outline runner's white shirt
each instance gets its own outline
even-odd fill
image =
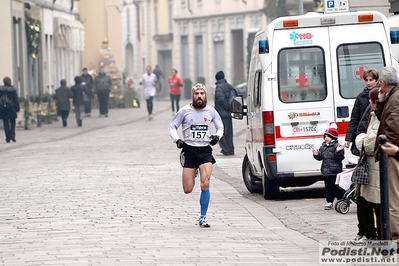
[[[211,140],[210,137],[212,135],[211,130],[211,124],[213,121],[216,131],[216,135],[218,135],[220,139],[223,135],[223,129],[224,131],[222,120],[220,116],[216,110],[212,107],[208,105],[200,110],[196,110],[189,104],[180,109],[172,119],[169,126],[169,132],[171,139],[175,142],[179,139],[181,139],[176,130],[182,125],[183,142],[184,140],[188,145],[192,146],[201,147],[207,146]]]
[[[156,89],[154,85],[153,86],[154,81],[156,84],[157,80],[156,75],[152,73],[149,75],[146,73],[145,72],[140,80],[139,79],[140,84],[144,84],[144,91],[145,99],[147,99],[152,96],[153,97],[154,97],[156,93]]]

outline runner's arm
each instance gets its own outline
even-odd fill
[[[181,138],[178,134],[177,130],[181,124],[182,122],[183,113],[179,112],[171,119],[171,121],[169,125],[169,134],[173,142],[176,143],[177,140],[181,139]]]
[[[222,138],[224,131],[223,123],[221,118],[219,114],[215,109],[214,112],[214,117],[213,121],[216,129],[216,134],[219,138],[220,139]]]

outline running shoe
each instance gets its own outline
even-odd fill
[[[328,210],[332,209],[333,205],[330,201],[329,203],[326,204],[324,208],[324,210]]]
[[[360,235],[358,235],[353,239],[356,241],[358,241],[362,239],[364,237]]]
[[[199,219],[199,226],[205,228],[211,227],[210,226],[207,221],[206,218],[206,216],[202,217]]]

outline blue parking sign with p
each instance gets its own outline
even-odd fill
[[[327,8],[334,8],[335,6],[335,1],[333,0],[328,0],[327,3]]]

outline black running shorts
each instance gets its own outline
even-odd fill
[[[210,162],[213,164],[216,162],[213,156],[212,155],[212,149],[209,145],[204,147],[200,147],[190,146],[186,144],[185,144],[181,152],[180,157],[180,162],[183,168],[197,168],[202,164]]]

